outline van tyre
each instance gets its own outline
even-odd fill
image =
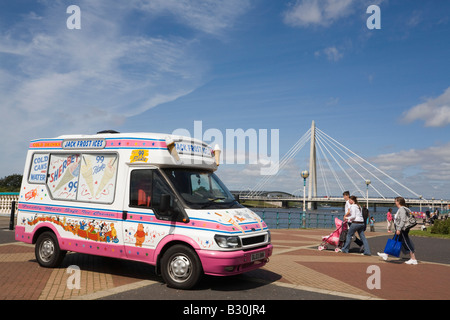
[[[35,247],[35,255],[38,262],[42,267],[50,268],[57,267],[61,263],[65,256],[66,252],[60,249],[58,241],[56,235],[52,232],[47,231],[41,234],[38,238]]]
[[[169,248],[163,255],[161,263],[161,272],[163,279],[168,286],[173,288],[187,290],[195,286],[199,281],[203,273],[201,262],[195,251],[189,247],[182,245],[175,245]]]

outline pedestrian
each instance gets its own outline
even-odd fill
[[[342,249],[342,253],[348,253],[353,235],[358,232],[362,242],[363,243],[364,255],[371,255],[370,248],[367,240],[364,233],[365,225],[361,207],[358,202],[356,196],[350,196],[349,199],[350,206],[349,207],[349,214],[344,217],[351,223],[347,236],[345,243]]]
[[[374,226],[375,220],[373,216],[371,216],[370,219],[369,224],[370,222],[370,230],[371,232],[375,232],[375,230]]]
[[[393,209],[389,208],[387,214],[387,232],[389,233],[393,232],[391,230],[392,225],[393,227],[393,221],[392,210]]]
[[[350,214],[350,192],[348,191],[344,191],[343,193],[343,197],[346,202],[345,204],[345,208],[344,221],[346,220],[346,216],[349,216]],[[361,253],[363,250],[363,243],[355,234],[355,237],[354,242],[361,248],[360,251]],[[348,222],[348,228],[350,228],[351,224],[351,222],[347,220]]]
[[[349,191],[344,191],[343,194],[343,198],[345,202],[344,213],[345,211],[344,215],[348,213],[350,205],[349,201],[350,193]]]
[[[419,264],[416,259],[414,245],[409,236],[409,229],[405,228],[408,218],[411,213],[411,211],[406,207],[406,203],[404,197],[395,197],[395,203],[398,209],[394,217],[394,222],[395,232],[399,239],[397,240],[402,242],[402,247],[406,253],[409,253],[410,259],[404,263],[406,264],[415,265]],[[388,258],[388,254],[384,253],[376,253],[385,260],[389,259]]]

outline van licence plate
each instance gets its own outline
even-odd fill
[[[251,256],[251,260],[252,262],[258,260],[265,258],[265,251],[261,251],[263,252],[253,253]]]

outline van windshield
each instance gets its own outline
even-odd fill
[[[241,206],[225,186],[215,174],[211,172],[203,170],[165,168],[167,169],[162,169],[180,195],[189,206],[197,209],[218,208],[216,209],[223,208],[242,207]]]

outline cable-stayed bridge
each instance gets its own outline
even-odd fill
[[[304,197],[298,196],[290,196],[268,197],[264,195],[252,195],[241,193],[238,197],[243,200],[263,201],[275,203],[279,203],[279,207],[287,207],[287,202],[302,202]],[[449,200],[438,199],[430,200],[424,199],[406,198],[405,200],[408,206],[420,206],[438,208],[442,206],[446,207],[450,204]],[[393,206],[395,199],[394,197],[376,198],[371,197],[365,198],[360,197],[359,200],[361,205],[365,205],[367,200],[371,206],[384,205],[388,205]],[[333,196],[331,197],[318,197],[306,198],[306,202],[312,204],[317,203],[321,203],[326,205],[328,203],[344,203],[343,197]]]
[[[348,190],[357,197],[362,204],[388,204],[393,205],[396,196],[401,196],[405,198],[408,205],[421,206],[447,206],[450,201],[441,199],[425,199],[422,195],[405,185],[400,178],[395,178],[371,163],[315,126],[314,120],[311,127],[291,148],[278,162],[271,174],[264,176],[248,191],[240,195],[240,199],[247,200],[275,200],[267,196],[267,192],[274,181],[292,161],[304,147],[309,146],[309,171],[302,172],[303,179],[298,171],[299,181],[303,180],[302,188],[296,189],[303,192],[303,196],[294,196],[295,192],[291,195],[277,196],[277,201],[306,201],[309,208],[319,202],[343,202],[342,193]],[[321,189],[321,197],[317,194],[318,184]]]

